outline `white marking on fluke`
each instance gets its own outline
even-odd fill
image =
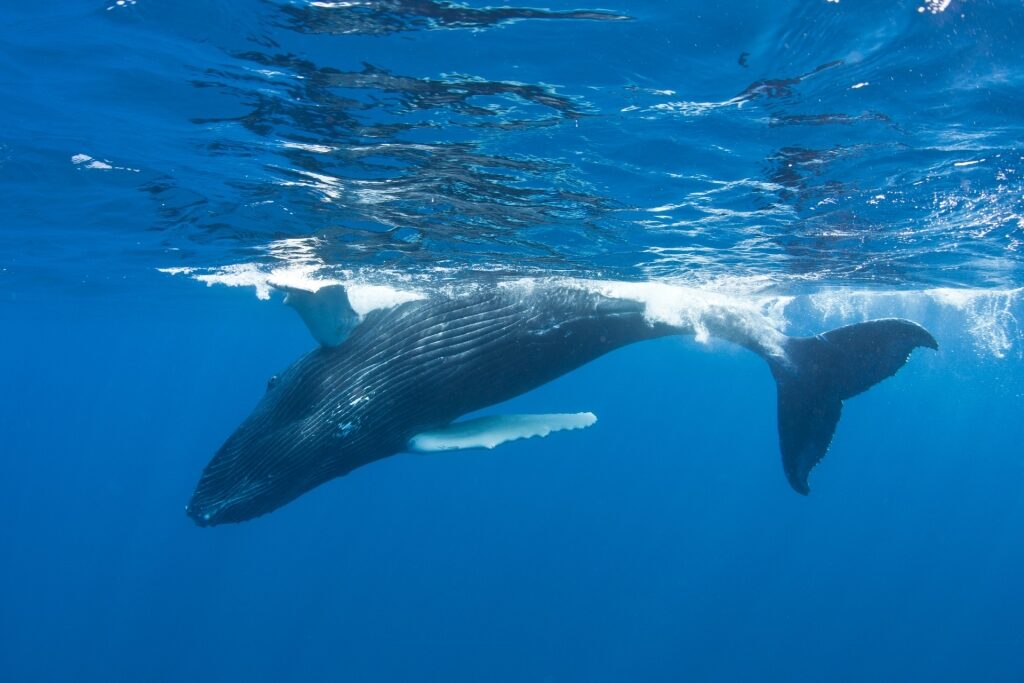
[[[447,427],[418,434],[408,441],[410,451],[425,453],[481,448],[491,449],[506,442],[535,437],[544,437],[553,432],[586,428],[596,423],[597,417],[591,411],[572,414],[520,414],[488,416],[452,424]]]

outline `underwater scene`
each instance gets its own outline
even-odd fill
[[[1024,5],[1019,0],[525,1],[371,0],[0,0],[0,502],[0,682],[307,681],[491,683],[736,682],[1024,682]]]

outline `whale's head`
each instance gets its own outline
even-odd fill
[[[286,438],[290,431],[287,425],[274,425],[271,419],[260,425],[250,418],[244,422],[216,453],[205,469],[186,508],[187,513],[200,527],[243,521],[262,515],[283,505],[309,488],[288,471],[287,462],[301,455],[296,448],[296,442]]]
[[[224,443],[207,465],[186,508],[187,513],[200,527],[243,521],[271,512],[337,474],[332,462],[345,451],[350,430],[339,430],[325,395],[322,379],[323,363],[315,362],[328,351],[319,350],[300,360],[281,376],[270,381],[266,393],[254,410]]]

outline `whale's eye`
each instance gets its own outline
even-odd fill
[[[279,376],[275,375],[270,377],[267,381],[267,390],[268,392],[276,386],[278,382]]]

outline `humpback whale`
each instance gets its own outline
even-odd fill
[[[491,448],[515,439],[547,436],[550,432],[589,428],[597,419],[592,413],[489,416],[467,420],[461,417],[534,389],[624,345],[670,335],[716,337],[748,349],[766,360],[777,384],[778,433],[784,473],[793,490],[807,495],[809,474],[827,452],[845,400],[895,374],[916,347],[938,348],[932,335],[916,323],[901,319],[880,319],[858,323],[810,337],[787,337],[754,305],[662,284],[551,280],[530,280],[459,287],[406,296],[372,310],[357,312],[344,285],[330,285],[310,291],[280,285],[320,345],[270,381],[261,401],[206,465],[185,512],[201,527],[243,521],[271,512],[316,487],[364,465],[401,452],[434,452],[467,448]]]

